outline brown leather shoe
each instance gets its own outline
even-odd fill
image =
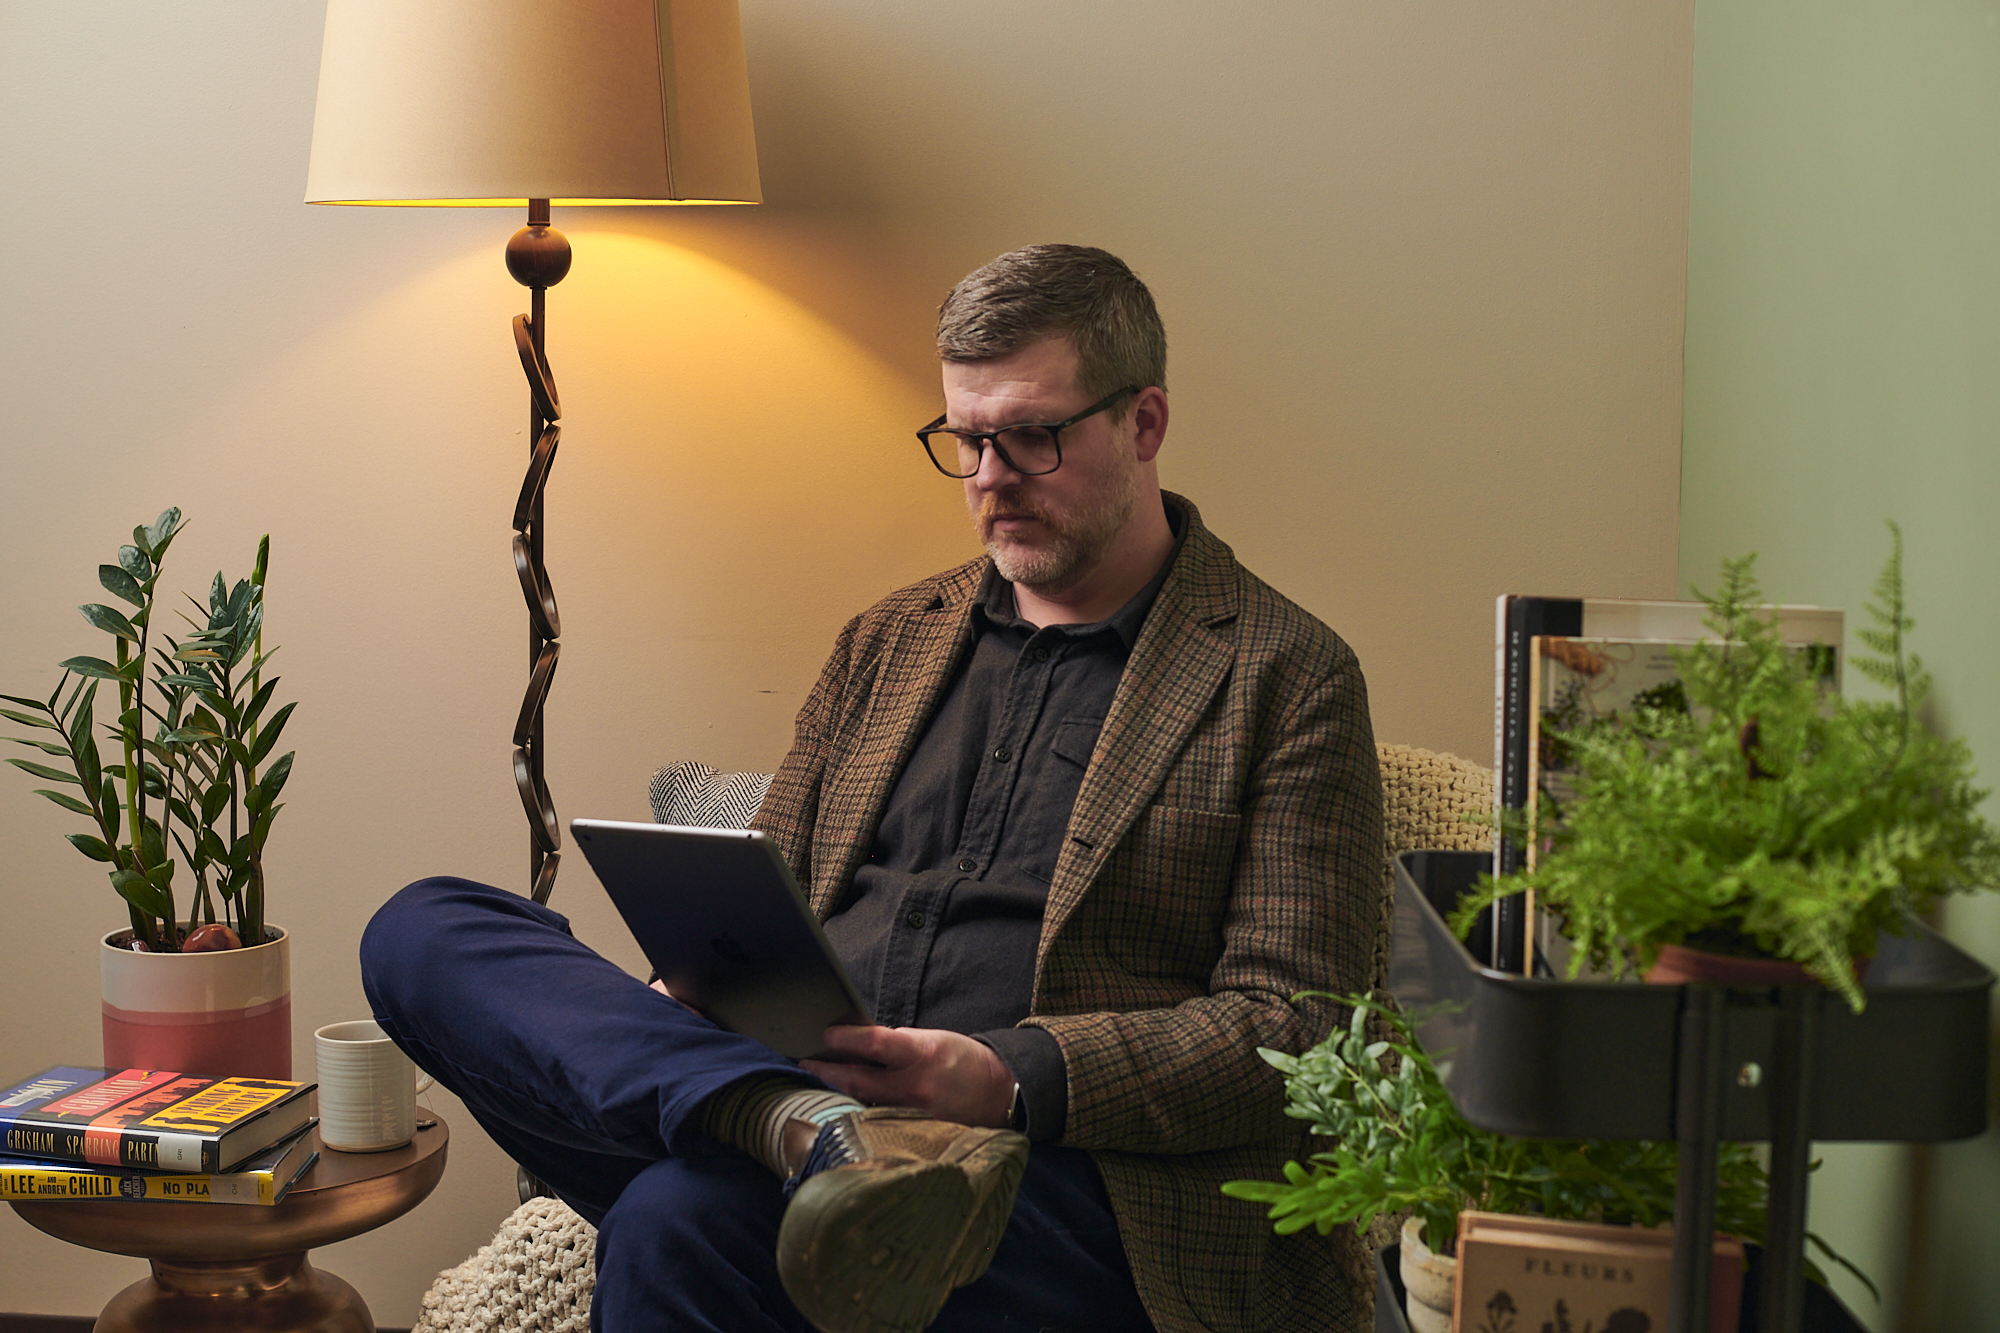
[[[824,1333],[918,1333],[930,1323],[952,1290],[982,1276],[1006,1226],[1028,1154],[1028,1139],[1011,1131],[966,1127],[904,1109],[882,1108],[837,1117],[823,1126],[803,1168],[787,1186],[792,1198],[781,1224],[776,1257],[786,1291],[802,1314]]]

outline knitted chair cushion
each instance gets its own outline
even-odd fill
[[[1378,987],[1386,979],[1394,913],[1393,858],[1403,852],[1420,849],[1490,851],[1492,846],[1493,783],[1491,771],[1459,757],[1401,745],[1379,744],[1376,749],[1384,792],[1383,809],[1385,841],[1384,879],[1372,977]]]
[[[1387,859],[1414,849],[1481,850],[1492,849],[1493,778],[1490,770],[1459,757],[1401,745],[1381,744],[1376,747],[1384,791],[1384,822]]]
[[[504,1221],[492,1241],[459,1266],[441,1273],[423,1299],[421,1315],[411,1333],[587,1333],[594,1280],[594,1228],[565,1204],[549,1197],[524,1202]]]
[[[520,1205],[502,1224],[494,1239],[459,1267],[442,1272],[423,1300],[422,1316],[411,1333],[586,1333],[594,1275],[594,1229],[559,1199],[537,1198]],[[1491,846],[1492,827],[1463,820],[1466,813],[1490,814],[1493,782],[1489,770],[1454,756],[1398,745],[1377,746],[1384,791],[1385,857],[1418,848],[1485,849]],[[767,792],[773,775],[753,773],[720,774],[706,764],[686,760],[660,768],[648,787],[656,821],[675,825],[745,828]],[[1392,898],[1385,860],[1375,977],[1385,976]]]

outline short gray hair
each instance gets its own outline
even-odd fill
[[[1078,357],[1078,386],[1087,398],[1100,398],[1127,387],[1166,386],[1166,336],[1150,291],[1123,261],[1099,248],[1047,243],[1018,249],[997,257],[958,282],[940,306],[936,340],[939,357],[946,362],[973,362],[1006,356],[1049,337],[1069,337]]]

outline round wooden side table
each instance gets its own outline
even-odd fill
[[[375,1333],[376,1325],[360,1295],[341,1278],[315,1269],[307,1260],[307,1250],[371,1231],[410,1210],[429,1195],[443,1174],[449,1132],[442,1120],[425,1110],[426,1122],[410,1145],[382,1153],[351,1153],[322,1148],[319,1161],[276,1206],[168,1202],[82,1201],[15,1202],[10,1206],[31,1225],[58,1238],[84,1247],[149,1259],[153,1274],[117,1294],[98,1317],[93,1333],[249,1333]]]

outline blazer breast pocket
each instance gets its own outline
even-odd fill
[[[1184,978],[1195,984],[1203,983],[1221,954],[1223,926],[1232,891],[1241,815],[1154,805],[1147,811],[1114,851],[1087,900],[1097,916],[1107,950],[1120,965],[1140,976]]]

